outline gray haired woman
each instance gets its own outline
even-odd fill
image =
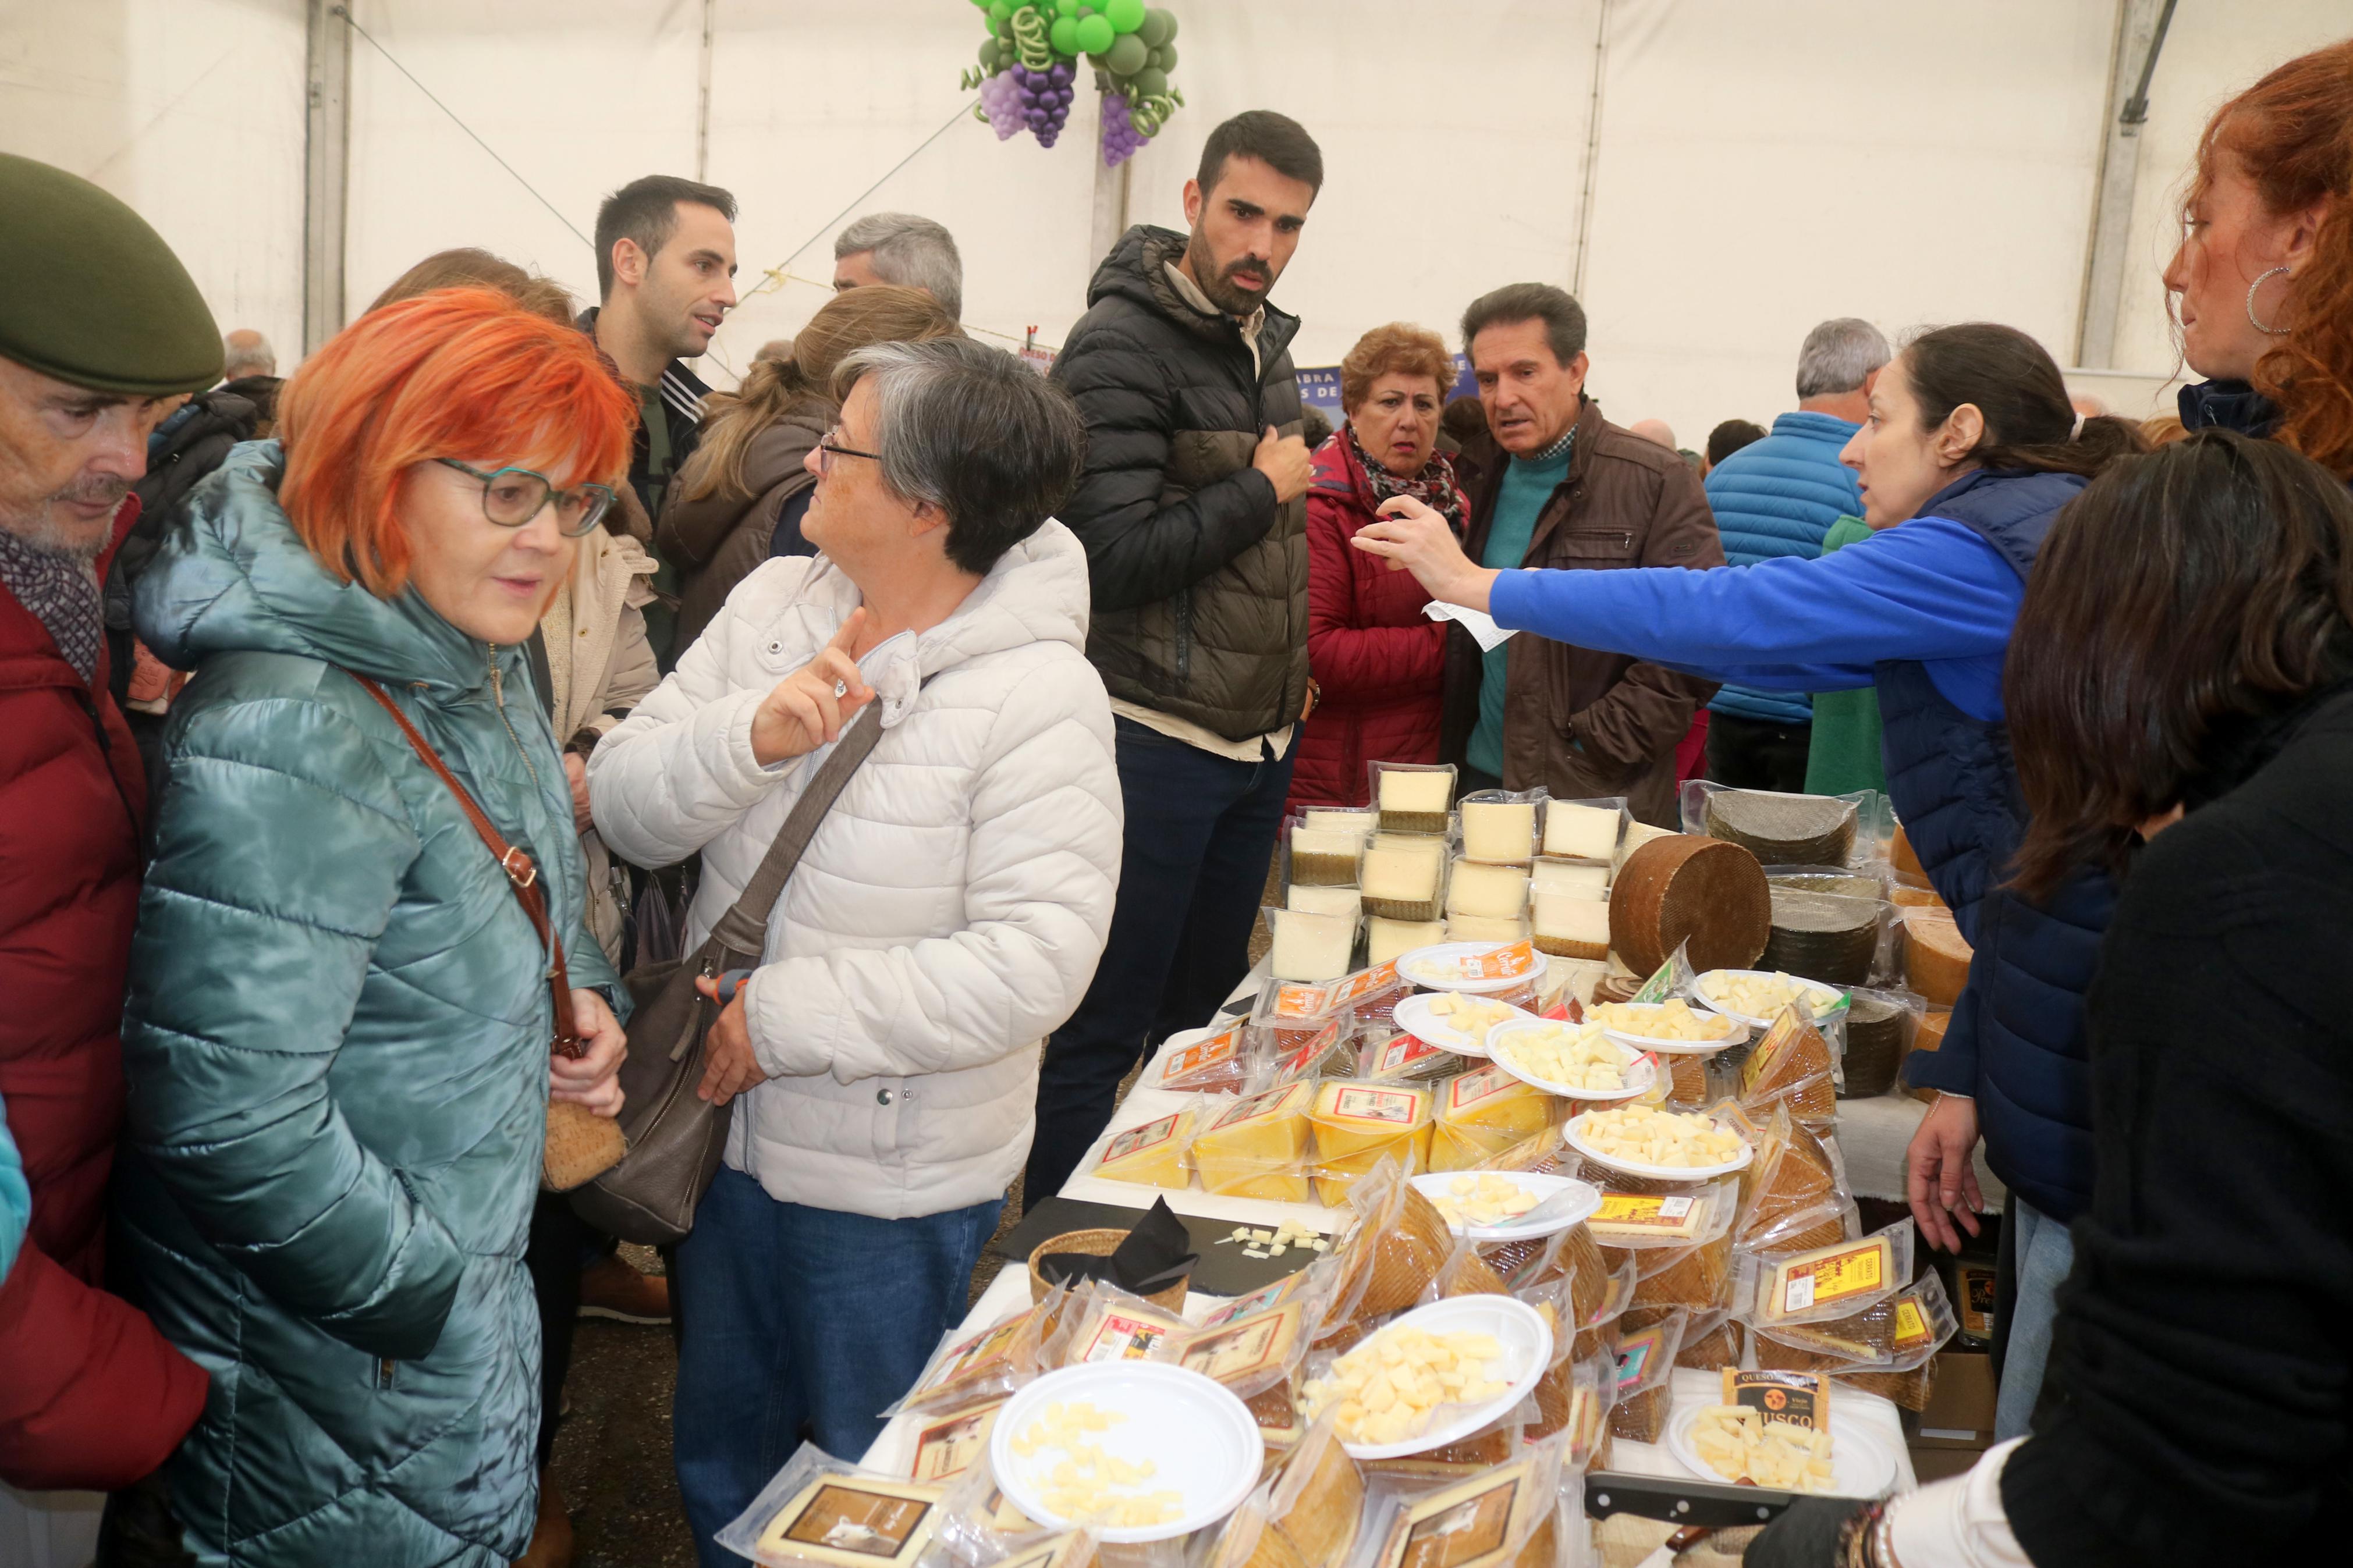
[[[764,960],[712,1026],[703,1095],[738,1102],[723,1164],[678,1253],[673,1289],[694,1328],[682,1343],[673,1418],[678,1479],[704,1563],[731,1561],[711,1540],[790,1456],[805,1426],[829,1453],[861,1453],[965,1303],[968,1277],[1029,1145],[1040,1041],[1077,1006],[1101,954],[1112,914],[1122,829],[1109,699],[1083,651],[1090,580],[1082,547],[1050,513],[1075,481],[1085,435],[1068,397],[1002,351],[944,338],[860,350],[836,374],[841,420],[809,456],[818,488],[803,529],[820,554],[770,560],[740,584],[670,677],[596,749],[587,773],[596,820],[618,853],[650,867],[702,852],[703,875],[687,936],[695,944],[739,895],[830,745],[868,704],[881,704],[881,739],[832,806],[769,916]]]

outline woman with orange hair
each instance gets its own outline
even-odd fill
[[[2201,136],[2180,242],[2162,278],[2175,301],[2184,360],[2207,380],[2179,394],[2181,421],[2190,430],[2220,427],[2279,440],[2344,479],[2353,480],[2353,37],[2285,62],[2220,108]]]
[[[166,731],[166,777],[134,943],[123,1035],[131,1117],[117,1170],[118,1224],[158,1327],[212,1375],[206,1413],[162,1476],[173,1538],[199,1563],[504,1564],[532,1537],[539,1331],[524,1255],[551,1096],[613,1115],[622,1038],[605,994],[614,976],[583,924],[583,880],[565,773],[520,651],[626,472],[635,405],[581,334],[485,289],[450,289],[371,311],[314,354],[283,388],[279,441],[243,445],[189,496],[134,597],[141,637],[171,665],[195,671]],[[493,857],[459,790],[529,862]],[[544,897],[547,939],[516,896],[519,885]],[[583,1054],[550,1058],[566,1023]]]

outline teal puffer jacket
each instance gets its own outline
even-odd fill
[[[197,673],[173,708],[155,848],[140,905],[123,1035],[130,1122],[116,1180],[119,1220],[157,1326],[212,1375],[206,1412],[166,1471],[189,1549],[206,1564],[498,1564],[522,1554],[533,1531],[539,1342],[534,1298],[522,1261],[542,1151],[552,1019],[544,954],[501,873],[452,798],[344,668],[378,678],[502,831],[537,860],[577,986],[608,985],[613,976],[582,928],[583,882],[565,773],[522,657],[468,639],[408,591],[387,602],[331,576],[306,550],[276,501],[281,455],[277,443],[247,443],[193,492],[134,594],[138,634],[164,661]]]

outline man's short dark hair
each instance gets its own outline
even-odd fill
[[[1204,146],[1197,174],[1198,184],[1205,196],[1214,190],[1230,157],[1254,158],[1282,175],[1309,184],[1312,196],[1319,191],[1324,174],[1319,147],[1301,124],[1278,111],[1258,110],[1237,114],[1213,129]]]
[[[598,210],[595,231],[600,301],[609,299],[614,283],[612,255],[615,243],[625,237],[633,241],[650,260],[677,231],[676,205],[683,201],[712,207],[732,224],[736,217],[736,203],[732,194],[722,188],[675,176],[649,175],[635,180],[606,197]]]
[[[1556,361],[1565,368],[1586,348],[1587,321],[1583,308],[1570,294],[1554,285],[1532,282],[1505,285],[1478,298],[1465,310],[1461,329],[1464,353],[1470,355],[1476,334],[1490,326],[1532,321],[1543,321]]]
[[[1719,464],[1735,451],[1766,437],[1767,431],[1755,423],[1736,418],[1724,421],[1712,430],[1706,443],[1706,459],[1711,467]]]

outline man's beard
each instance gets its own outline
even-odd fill
[[[1246,318],[1258,310],[1273,280],[1271,273],[1261,263],[1245,258],[1220,272],[1203,236],[1197,230],[1188,241],[1187,258],[1198,286],[1213,305],[1225,313]],[[1240,289],[1229,279],[1237,272],[1259,278],[1262,287],[1255,292]]]
[[[67,487],[22,511],[0,513],[0,526],[39,551],[88,563],[101,554],[111,539],[115,511],[131,488],[130,481],[114,476],[102,476]],[[96,524],[83,525],[70,521],[56,508],[60,501],[78,504],[106,503],[107,514]]]

